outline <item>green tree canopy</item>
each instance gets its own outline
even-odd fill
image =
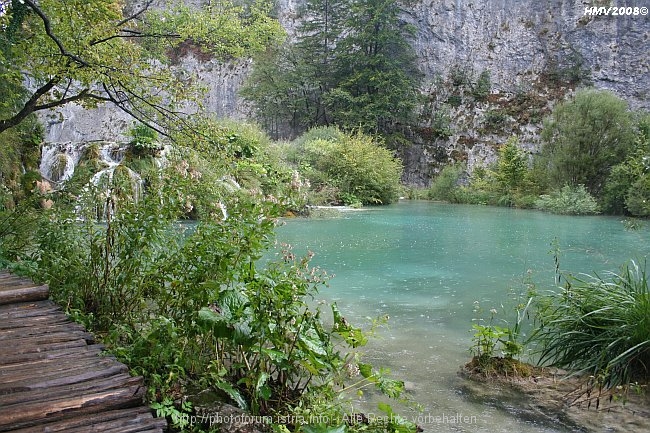
[[[360,127],[367,131],[385,132],[392,129],[395,123],[406,123],[410,121],[417,99],[420,74],[415,63],[416,57],[415,52],[408,40],[413,34],[413,28],[403,23],[399,18],[400,10],[398,4],[393,0],[353,0],[350,5],[350,12],[345,23],[346,33],[337,46],[336,67],[337,88],[335,92],[328,96],[328,100],[336,123],[349,127]]]
[[[501,189],[505,193],[510,193],[520,187],[525,180],[528,170],[528,161],[523,151],[518,145],[518,140],[516,136],[512,136],[499,150],[499,158],[496,171],[496,177]]]
[[[258,117],[265,124],[282,121],[296,132],[303,132],[311,127],[334,124],[347,130],[360,129],[366,132],[390,132],[399,124],[409,123],[416,103],[420,76],[415,63],[416,56],[408,40],[412,35],[413,29],[401,20],[399,6],[395,0],[370,1],[366,0],[308,0],[303,11],[303,20],[298,29],[297,42],[290,48],[258,62],[243,92],[244,97],[255,104]],[[282,72],[281,79],[276,72]]]
[[[650,115],[646,113],[639,118],[638,125],[638,135],[633,147],[626,159],[612,168],[603,192],[603,207],[607,212],[617,214],[629,213],[636,216],[650,216]]]
[[[599,196],[612,167],[624,160],[634,142],[635,130],[631,115],[624,101],[608,91],[590,89],[578,91],[573,98],[556,106],[551,115],[545,122],[542,133],[543,146],[541,156],[541,160],[548,173],[550,185],[559,188],[566,184],[574,186],[583,184],[593,196]]]
[[[128,17],[123,15],[121,0],[4,0],[0,6],[0,76],[3,104],[10,109],[0,117],[0,132],[19,124],[31,113],[74,102],[90,107],[102,102],[109,102],[162,133],[170,122],[182,121],[178,102],[190,99],[196,89],[188,78],[182,78],[165,65],[167,58],[164,54],[182,43],[194,44],[219,59],[250,54],[277,40],[281,32],[280,25],[265,14],[265,1],[243,8],[223,2],[198,11],[179,7],[168,13],[149,13],[150,0]],[[28,91],[22,94],[16,90],[27,82]]]

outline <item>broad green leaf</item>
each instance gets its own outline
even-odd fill
[[[237,389],[227,382],[222,381],[218,381],[214,383],[215,387],[225,392],[242,410],[248,410],[248,405],[246,401]]]

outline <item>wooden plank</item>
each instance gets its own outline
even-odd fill
[[[52,350],[56,350],[70,348],[76,348],[83,347],[87,346],[86,340],[82,339],[68,341],[55,343],[43,344],[39,347],[40,346],[31,346],[23,348],[13,348],[14,351],[12,355],[16,355],[37,352],[44,352]],[[0,361],[1,363],[4,356],[0,354]]]
[[[48,315],[35,316],[23,317],[18,317],[6,319],[0,318],[0,332],[10,329],[29,327],[36,327],[61,324],[64,323],[69,323],[70,321],[65,315],[55,314],[57,315],[52,314]]]
[[[0,431],[18,431],[24,433],[46,432],[162,433],[166,426],[165,418],[154,418],[150,409],[142,406],[146,390],[141,377],[131,377],[126,366],[111,356],[101,357],[102,345],[94,344],[94,337],[80,325],[69,320],[56,304],[47,299],[47,286],[35,284],[29,280],[0,271]]]
[[[80,339],[86,342],[92,342],[94,337],[90,334],[86,332],[70,330],[66,332],[62,331],[39,335],[26,335],[13,338],[13,339],[2,342],[3,350],[10,352],[14,350],[25,352],[26,351],[41,351],[40,348],[46,345],[75,341]]]
[[[93,392],[103,391],[135,385],[142,385],[142,377],[134,377],[127,373],[120,373],[109,377],[84,381],[72,384],[68,383],[43,387],[31,388],[18,392],[14,392],[7,394],[0,394],[0,406],[7,407],[27,402],[48,401],[68,395],[78,395]],[[19,406],[14,407],[19,408]]]
[[[162,418],[153,418],[150,409],[145,407],[139,407],[135,408],[119,410],[87,415],[64,420],[57,422],[49,423],[36,427],[28,427],[23,429],[15,430],[15,433],[42,433],[45,431],[51,433],[65,432],[68,433],[86,433],[90,431],[107,433],[112,428],[117,425],[127,427],[129,424],[138,426],[140,430],[128,430],[126,431],[155,432],[153,431],[161,432],[167,425],[166,421]]]
[[[63,348],[24,353],[12,354],[0,354],[0,365],[9,365],[18,363],[29,362],[46,359],[55,359],[69,357],[74,357],[76,353],[84,353],[87,351],[94,352],[97,354],[104,350],[104,346],[100,344],[95,344],[87,347],[85,340],[82,346],[70,348],[69,347]]]
[[[44,300],[48,298],[49,294],[49,288],[46,284],[41,286],[33,287],[15,288],[12,290],[6,290],[0,291],[0,305],[13,303]]]
[[[51,363],[41,371],[33,369],[24,369],[0,376],[0,391],[13,390],[17,390],[40,388],[57,384],[69,384],[84,380],[86,376],[94,378],[103,377],[128,371],[128,368],[114,359],[108,358],[87,358],[78,360],[74,358],[63,362]]]
[[[56,421],[70,417],[71,411],[78,415],[130,407],[141,404],[146,389],[140,385],[134,385],[128,387],[76,396],[72,395],[44,402],[31,402],[21,404],[19,408],[0,408],[0,432],[40,424],[44,422]]]
[[[45,335],[60,332],[70,331],[86,333],[84,327],[77,323],[67,320],[54,323],[47,323],[39,322],[37,327],[32,321],[23,320],[20,324],[11,328],[0,328],[3,332],[0,332],[0,341],[16,338],[23,338],[26,336],[30,336]]]
[[[30,279],[10,274],[0,275],[0,285],[21,285],[36,284]]]
[[[9,393],[27,391],[31,389],[44,388],[52,386],[73,385],[84,381],[101,379],[128,372],[128,368],[124,365],[119,363],[113,363],[113,365],[102,365],[91,368],[86,368],[75,373],[60,377],[48,375],[42,379],[29,379],[21,378],[0,383],[0,393]]]
[[[34,370],[43,371],[48,368],[51,364],[67,363],[71,360],[82,360],[87,359],[92,360],[96,360],[101,352],[101,349],[95,350],[82,350],[67,350],[57,351],[50,356],[27,358],[23,359],[19,362],[7,363],[0,363],[0,383],[2,375],[10,375],[23,370]]]
[[[47,316],[51,314],[55,311],[61,311],[60,307],[50,300],[39,301],[4,305],[0,305],[0,319],[4,320],[21,317],[42,316]]]

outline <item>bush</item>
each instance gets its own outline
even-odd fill
[[[139,123],[132,128],[129,132],[131,139],[129,143],[132,147],[132,152],[136,157],[154,155],[162,149],[162,147],[158,141],[158,133],[153,129],[145,124]]]
[[[581,90],[570,100],[557,105],[549,118],[545,120],[541,136],[543,145],[539,158],[546,171],[551,187],[558,188],[566,184],[573,186],[582,184],[594,197],[599,197],[612,167],[624,160],[632,148],[635,137],[635,129],[630,112],[625,101],[608,91],[588,90]]]
[[[508,195],[518,190],[523,184],[526,178],[528,171],[528,161],[525,154],[518,145],[518,140],[516,136],[512,136],[505,144],[500,147],[499,152],[499,158],[495,172],[495,176],[498,183],[500,192],[504,194]]]
[[[453,202],[457,201],[457,192],[459,188],[459,179],[464,170],[463,166],[459,164],[452,164],[444,167],[432,182],[427,194],[429,199]]]
[[[449,105],[443,103],[433,114],[431,121],[431,128],[432,136],[435,138],[447,139],[453,135],[453,130],[451,126],[452,123]]]
[[[484,121],[485,129],[489,131],[497,131],[501,129],[505,124],[507,120],[507,113],[499,109],[493,109],[486,112]]]
[[[593,375],[598,385],[608,388],[627,385],[636,380],[648,380],[650,371],[650,296],[646,271],[633,262],[623,266],[619,274],[610,274],[610,280],[588,275],[578,278],[565,276],[567,283],[565,288],[539,300],[538,324],[531,337],[531,341],[540,345],[540,363],[571,369],[576,374]]]
[[[306,133],[311,137],[327,137],[311,139],[301,138],[297,140],[297,159],[301,165],[301,169],[312,185],[318,189],[338,188],[338,201],[350,204],[357,202],[364,204],[389,204],[398,198],[400,189],[401,165],[388,149],[383,147],[369,136],[359,133],[352,135],[340,134],[331,128],[318,128],[318,130]]]
[[[491,75],[489,70],[483,70],[480,75],[478,79],[472,90],[472,94],[476,100],[481,102],[486,101],[490,93],[491,89]]]
[[[641,116],[638,123],[639,132],[633,149],[625,160],[612,168],[603,192],[602,201],[604,210],[610,213],[619,214],[628,213],[638,216],[648,216],[650,211],[649,207],[650,195],[646,178],[650,172],[650,115],[646,114]]]
[[[575,187],[566,185],[561,190],[552,192],[550,195],[541,195],[535,203],[535,208],[546,211],[558,214],[582,215],[599,214],[599,207],[595,199],[589,193],[583,185],[579,185]]]
[[[625,200],[626,206],[630,213],[635,216],[646,217],[650,216],[650,173],[646,173],[633,184],[628,191],[628,194]]]

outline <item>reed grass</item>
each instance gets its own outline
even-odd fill
[[[607,278],[585,275],[577,277],[567,277],[567,283],[564,289],[554,293],[542,300],[538,315],[538,324],[530,339],[539,346],[540,363],[565,368],[576,374],[584,374],[592,376],[601,388],[609,388],[628,385],[635,382],[648,382],[650,366],[650,295],[646,270],[632,261],[622,266],[620,273],[610,273]]]

